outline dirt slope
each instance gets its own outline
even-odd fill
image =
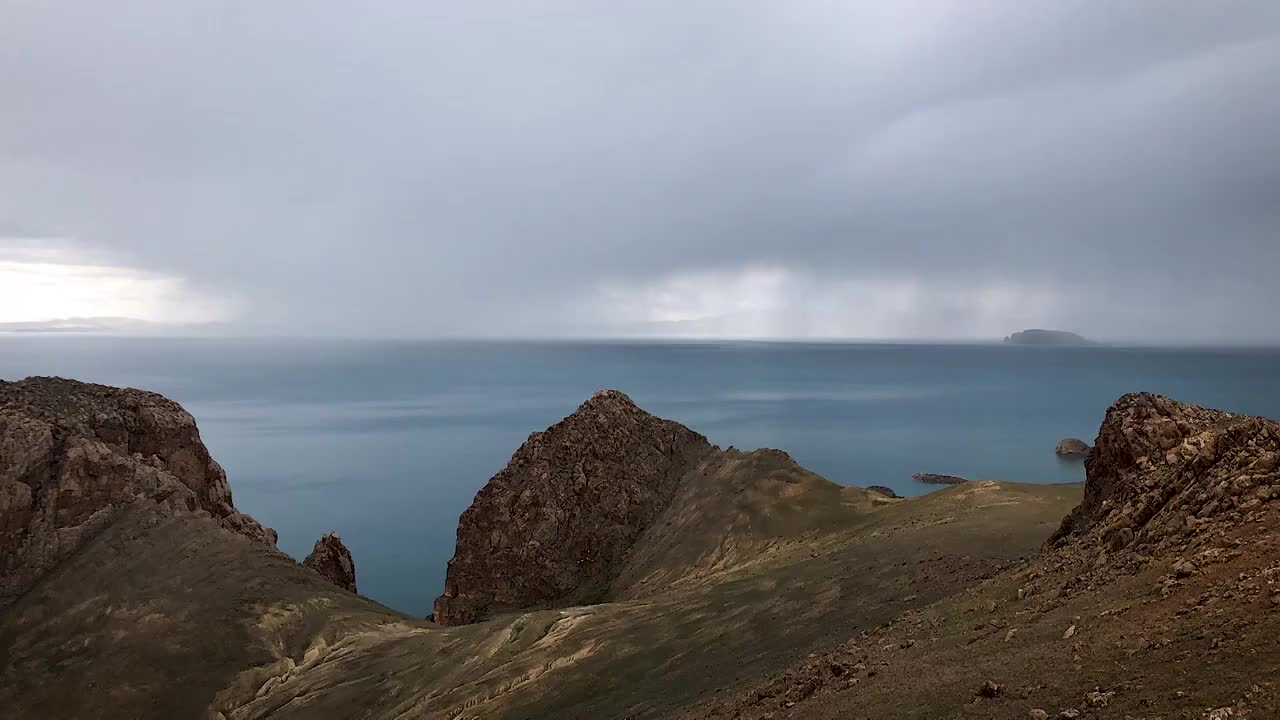
[[[1041,556],[919,612],[906,613],[868,633],[850,634],[828,651],[729,697],[707,701],[686,712],[689,718],[1028,718],[1038,709],[1053,717],[1178,718],[1280,718],[1280,517],[1280,472],[1280,423],[1200,408],[1149,394],[1126,395],[1109,410],[1090,458],[1084,500],[1064,521]]]

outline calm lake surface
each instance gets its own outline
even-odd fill
[[[1280,417],[1280,350],[1049,348],[959,345],[744,343],[403,342],[0,336],[0,380],[43,374],[154,390],[181,402],[196,417],[204,440],[229,477],[237,507],[280,531],[279,547],[300,559],[322,533],[336,529],[355,555],[361,592],[393,608],[418,616],[428,614],[453,548],[457,516],[530,433],[555,423],[601,387],[621,388],[646,410],[687,424],[722,446],[783,448],[805,466],[843,485],[886,485],[905,495],[935,489],[911,481],[912,472],[933,472],[1034,482],[1082,481],[1082,466],[1058,461],[1052,448],[1065,435],[1092,440],[1108,404],[1125,392],[1145,390],[1233,411]]]

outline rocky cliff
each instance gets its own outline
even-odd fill
[[[535,433],[517,450],[506,467],[487,482],[460,517],[454,557],[448,563],[444,594],[435,600],[434,617],[437,623],[451,625],[476,622],[499,610],[579,604],[599,599],[621,567],[631,546],[669,505],[681,479],[712,449],[705,437],[677,423],[648,414],[621,392],[609,389],[596,394],[565,419],[542,432]]]
[[[1085,500],[1067,516],[1048,544],[1058,546],[1071,542],[1080,547],[1109,547],[1116,550],[1132,543],[1160,551],[1211,525],[1251,522],[1261,505],[1280,495],[1280,422],[1209,409],[1147,393],[1125,395],[1108,409],[1095,445],[1086,461]]]
[[[0,382],[0,606],[6,605],[105,526],[121,506],[141,499],[154,503],[165,513],[204,513],[222,526],[274,547],[276,534],[235,509],[225,474],[201,442],[193,417],[175,403],[154,393],[89,384],[57,378],[34,377],[18,382]]]

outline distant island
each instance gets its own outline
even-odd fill
[[[1028,329],[1008,335],[1004,340],[1004,344],[1023,345],[1052,346],[1083,346],[1096,345],[1096,343],[1072,332],[1056,330],[1036,329]]]

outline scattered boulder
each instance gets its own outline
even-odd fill
[[[1042,709],[1033,709],[1029,711],[1028,716],[1031,720],[1048,720],[1049,717],[1048,712]]]
[[[894,490],[886,486],[878,485],[867,486],[867,490],[872,490],[880,493],[890,498],[899,498],[899,497]]]
[[[1106,707],[1109,703],[1110,699],[1115,695],[1115,691],[1108,691],[1104,692],[1096,690],[1086,694],[1085,699],[1086,703],[1089,707],[1096,708]]]
[[[1005,687],[990,680],[986,680],[980,687],[977,692],[978,697],[993,698],[1003,695]]]
[[[357,593],[355,568],[352,555],[337,533],[330,532],[317,540],[312,551],[303,562],[303,565],[315,571],[337,586],[353,593]]]
[[[1090,446],[1085,442],[1078,438],[1066,438],[1056,443],[1055,452],[1058,456],[1071,459],[1083,459],[1087,457],[1091,450]]]
[[[968,482],[966,478],[952,475],[929,473],[917,473],[912,476],[914,481],[931,484],[956,484]]]
[[[444,593],[434,603],[434,620],[441,625],[476,623],[499,611],[535,607],[559,607],[597,601],[620,570],[629,549],[670,504],[682,478],[713,450],[705,437],[677,423],[647,414],[622,392],[607,389],[596,394],[565,419],[542,432],[533,433],[501,471],[488,481],[459,519],[455,555],[448,563]]]

